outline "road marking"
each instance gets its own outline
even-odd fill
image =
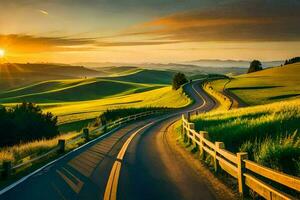
[[[176,113],[163,118],[159,120],[154,121],[142,127],[132,134],[126,141],[122,147],[118,154],[117,159],[114,163],[111,171],[109,177],[106,187],[103,199],[106,200],[116,200],[117,196],[117,190],[120,173],[122,161],[128,147],[130,143],[137,133],[149,126],[150,126],[155,123],[163,120],[176,115],[179,113]],[[202,105],[190,111],[194,111],[200,109],[205,106],[207,102],[203,96],[194,88],[194,83],[192,86],[193,89],[197,94],[203,101]]]
[[[0,196],[21,183],[25,181],[29,178],[38,173],[42,170],[48,167],[51,167],[52,164],[54,164],[59,161],[68,156],[74,152],[78,151],[78,150],[83,148],[91,143],[96,142],[94,141],[100,140],[117,130],[118,130],[119,127],[116,127],[110,131],[92,140],[75,149],[48,163],[40,168],[25,176],[17,181],[6,187],[0,191]]]
[[[200,109],[206,105],[207,103],[206,99],[196,90],[194,86],[196,84],[192,84],[192,87],[193,89],[199,97],[203,100],[203,104],[195,109],[191,110],[194,111]]]
[[[83,148],[91,143],[102,139],[113,132],[117,130],[119,127],[116,128],[96,138],[73,150],[52,161],[51,161],[45,165],[29,174],[23,177],[15,182],[0,190],[0,196],[13,188],[27,180],[29,178],[38,173],[42,170],[46,168],[68,156],[74,152],[78,151],[78,150]],[[205,103],[199,107],[189,111],[194,111],[203,107],[206,102],[206,100],[201,96],[199,92],[195,89],[193,84],[191,84],[196,93],[203,99]],[[163,120],[169,118],[167,117],[172,117],[178,114],[178,113],[170,115],[169,116],[162,119]]]
[[[151,123],[144,126],[140,128],[129,137],[124,144],[119,152],[117,156],[117,160],[114,163],[111,171],[109,177],[106,187],[103,200],[116,200],[117,194],[117,190],[118,184],[121,168],[121,162],[123,159],[125,155],[127,149],[130,143],[135,136],[142,130],[153,124],[155,122],[151,122]]]
[[[62,178],[71,188],[72,190],[78,194],[80,191],[83,185],[83,182],[76,177],[70,172],[67,169],[63,168],[64,172],[65,171],[77,181],[78,183],[76,184],[69,178],[63,173],[61,171],[57,170],[56,171]]]

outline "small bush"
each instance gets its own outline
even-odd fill
[[[40,139],[48,139],[53,137],[59,134],[57,123],[57,118],[50,113],[42,113],[42,110],[37,106],[31,103],[21,103],[23,104],[17,105],[13,108],[9,109],[4,108],[0,108],[0,128],[1,132],[0,137],[0,146],[9,146],[13,145],[27,142]]]

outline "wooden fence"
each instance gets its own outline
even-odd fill
[[[239,194],[243,197],[249,188],[256,192],[257,194],[266,199],[278,200],[296,199],[296,198],[289,195],[284,192],[277,189],[270,184],[270,182],[277,184],[300,193],[300,179],[296,177],[279,172],[256,163],[252,161],[248,160],[248,154],[244,152],[240,152],[235,154],[226,150],[223,142],[212,142],[209,140],[208,133],[204,131],[196,132],[194,123],[189,123],[189,114],[187,114],[188,119],[182,114],[182,136],[186,142],[196,145],[199,149],[201,159],[205,159],[209,157],[216,173],[221,170],[226,172],[236,179],[238,183],[238,188]]]
[[[73,144],[77,142],[82,138],[86,140],[86,142],[89,141],[91,135],[99,135],[100,132],[105,132],[105,130],[120,126],[127,123],[144,117],[153,115],[165,112],[165,110],[161,109],[160,110],[156,110],[148,111],[127,116],[127,117],[120,118],[114,121],[104,125],[99,125],[101,126],[95,129],[90,132],[89,129],[85,128],[82,133],[75,137],[68,140],[63,140],[59,139],[58,141],[58,145],[49,150],[49,151],[37,156],[26,156],[31,158],[30,159],[23,162],[24,158],[14,162],[10,161],[4,161],[1,167],[1,162],[0,165],[0,178],[4,178],[5,179],[11,175],[12,171],[15,171],[19,169],[32,163],[47,157],[48,156],[55,153],[64,153],[65,151],[65,146],[68,145]]]

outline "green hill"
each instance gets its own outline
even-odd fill
[[[19,89],[8,91],[9,92],[0,93],[0,103],[13,103],[25,101],[37,103],[61,102],[72,101],[77,101],[92,100],[104,98],[114,96],[119,96],[132,93],[145,91],[151,89],[155,88],[160,87],[159,85],[141,84],[110,80],[100,79],[73,79],[69,80],[63,80],[47,81],[25,87]]]
[[[300,81],[299,77],[300,71],[300,63],[293,64],[287,65],[280,67],[269,68],[258,72],[232,77],[234,78],[226,86],[230,91],[240,97],[242,100],[251,105],[253,105],[269,103],[281,100],[284,100],[296,98],[300,96]],[[226,80],[221,80],[213,82],[213,87],[218,90],[222,90],[224,85],[229,81]]]
[[[127,75],[115,77],[110,77],[106,78],[106,79],[123,81],[137,83],[157,84],[167,84],[167,85],[171,84],[172,79],[175,72],[166,71],[160,70],[140,70],[134,73],[131,73]]]
[[[49,111],[58,116],[59,124],[65,124],[76,123],[76,125],[82,121],[93,119],[107,109],[135,107],[155,106],[160,107],[181,107],[189,104],[189,99],[180,91],[173,91],[170,86],[173,74],[172,72],[162,71],[157,70],[130,69],[135,71],[122,76],[102,77],[95,78],[67,79],[51,80],[43,81],[14,89],[0,92],[0,105],[9,106],[26,101],[36,103],[42,107],[44,111]]]
[[[8,64],[0,64],[0,91],[8,90],[47,80],[64,79],[70,79],[86,77],[92,77],[103,76],[107,75],[106,73],[90,69],[80,66],[75,66],[55,64]]]
[[[107,73],[107,74],[115,76],[121,75],[125,75],[131,73],[138,72],[136,71],[140,70],[140,68],[132,66],[122,66],[118,67],[101,67],[95,68],[96,70]]]

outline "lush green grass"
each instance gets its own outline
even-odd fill
[[[49,111],[58,116],[58,119],[60,124],[73,122],[82,120],[95,118],[103,112],[108,109],[124,108],[147,107],[163,107],[176,108],[185,106],[190,103],[190,99],[185,95],[181,89],[177,91],[172,90],[170,86],[166,86],[161,88],[139,93],[132,94],[121,96],[115,97],[96,100],[81,101],[62,103],[53,103],[39,104],[45,111]]]
[[[242,100],[250,105],[255,105],[269,103],[278,101],[283,100],[292,99],[296,98],[300,96],[300,80],[299,76],[300,72],[300,63],[295,63],[297,64],[292,64],[281,67],[276,67],[263,70],[258,72],[237,76],[232,78],[231,82],[226,85],[226,88],[241,98]],[[228,80],[220,80],[212,82],[214,89],[221,91]]]
[[[61,133],[78,132],[82,130],[82,129],[86,127],[90,124],[94,122],[94,119],[87,119],[85,120],[77,121],[69,123],[63,124],[61,124],[58,128],[60,132]]]
[[[273,168],[289,173],[300,175],[300,139],[299,134],[294,131],[300,131],[300,99],[278,102],[266,105],[255,106],[246,108],[237,109],[229,111],[221,111],[206,113],[192,119],[195,124],[197,130],[204,130],[209,132],[209,136],[212,141],[221,141],[225,143],[226,150],[227,149],[234,152],[243,151],[248,151],[250,158],[260,163]]]
[[[107,74],[104,72],[98,71],[82,67],[83,66],[74,66],[54,64],[23,64],[12,63],[8,64],[0,64],[0,90],[3,91],[20,87],[39,82],[48,80],[65,79],[72,79],[76,78],[89,77],[104,76]]]
[[[48,111],[58,116],[59,124],[65,124],[89,119],[93,119],[97,117],[103,112],[108,109],[135,107],[165,107],[178,108],[186,105],[191,102],[182,92],[182,90],[174,91],[166,84],[171,82],[172,72],[149,70],[139,70],[123,76],[114,77],[83,79],[57,80],[46,81],[20,88],[0,93],[0,103],[10,106],[23,101],[28,101],[36,103],[42,107],[45,112]]]
[[[174,72],[159,70],[139,70],[129,74],[123,76],[111,77],[107,77],[106,79],[123,81],[135,83],[139,83],[156,84],[163,84],[170,85],[174,74],[176,74]]]
[[[161,85],[132,83],[128,82],[106,80],[102,79],[90,79],[80,80],[77,79],[73,80],[62,80],[48,81],[18,89],[6,92],[0,94],[0,103],[7,103],[20,102],[24,101],[38,103],[59,102],[76,101],[93,100],[97,99],[110,97],[115,96],[119,96],[127,94],[139,92],[156,88],[161,87]]]

